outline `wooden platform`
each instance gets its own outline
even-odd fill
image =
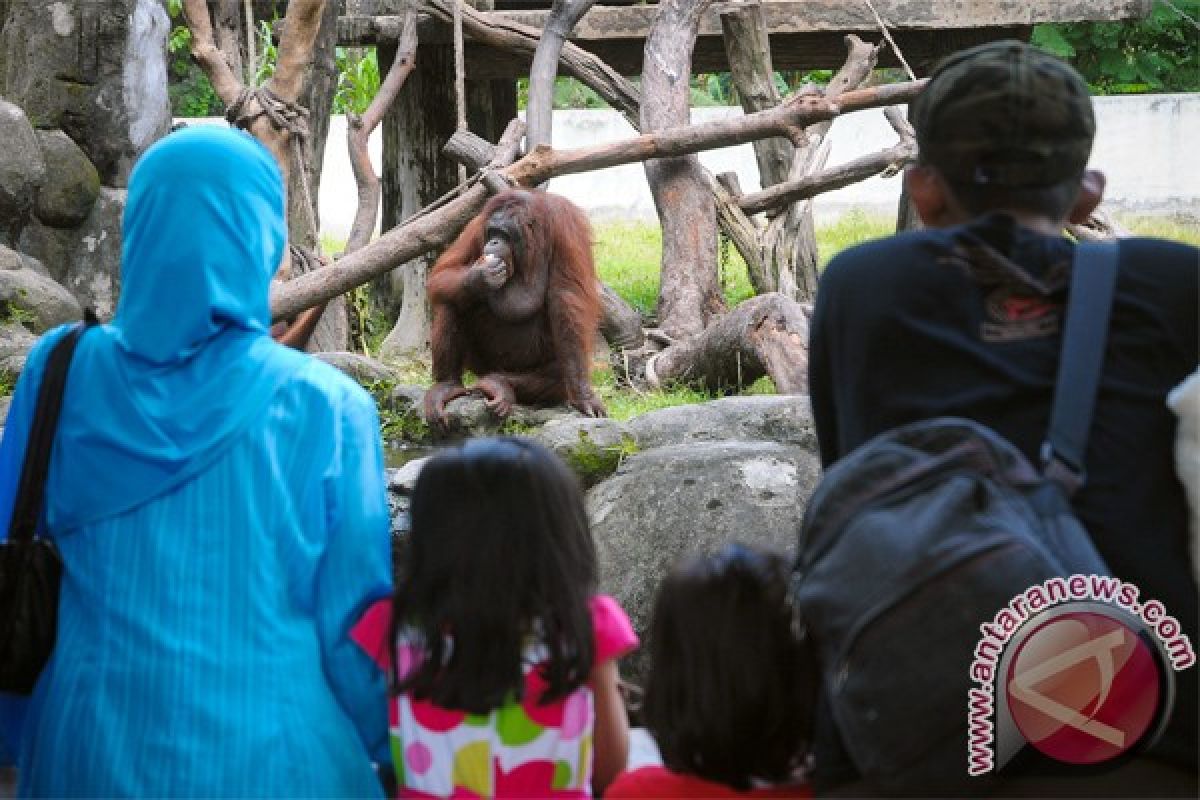
[[[1041,23],[1113,20],[1143,17],[1149,13],[1153,0],[872,0],[875,7],[889,25],[906,56],[915,66],[928,65],[945,53],[978,43],[1004,37],[1027,38],[1033,25]],[[774,66],[782,70],[837,68],[844,59],[843,37],[850,32],[877,41],[880,31],[865,0],[761,0],[770,30]],[[595,5],[578,24],[570,40],[597,55],[625,75],[640,73],[643,45],[657,10],[654,4],[614,4]],[[359,13],[339,20],[339,43],[353,47],[392,41],[399,29],[399,17],[409,0],[359,0]],[[510,55],[468,42],[466,57],[469,77],[476,79],[519,77],[527,74],[528,62]],[[702,21],[693,57],[693,72],[727,71],[718,12],[721,2],[715,2]],[[503,10],[484,12],[540,29],[549,13],[550,0],[500,0],[493,4]],[[448,27],[430,18],[423,18],[419,30],[422,44],[443,44],[449,41]],[[890,51],[885,49],[880,66],[895,65]]]

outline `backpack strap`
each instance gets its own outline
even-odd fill
[[[43,505],[45,485],[58,420],[62,405],[68,371],[76,346],[83,333],[97,323],[97,319],[89,308],[82,322],[66,333],[55,345],[47,359],[37,397],[37,402],[26,443],[21,476],[9,526],[9,541],[31,541],[35,536]]]
[[[1086,483],[1084,460],[1103,364],[1119,260],[1119,244],[1114,242],[1076,243],[1072,267],[1063,338],[1049,429],[1041,451],[1043,475],[1061,486],[1069,497]]]

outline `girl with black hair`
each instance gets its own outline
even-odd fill
[[[476,439],[435,456],[422,469],[412,497],[410,537],[397,576],[397,588],[390,606],[372,608],[356,631],[356,639],[371,653],[390,662],[394,695],[389,706],[392,749],[400,797],[456,796],[585,798],[601,792],[626,763],[629,724],[617,688],[616,660],[638,644],[627,616],[611,597],[596,595],[596,555],[577,479],[555,455],[534,442],[513,438]]]
[[[788,599],[788,564],[781,555],[733,544],[710,556],[697,557],[676,568],[660,585],[650,629],[651,672],[646,687],[642,716],[657,743],[665,766],[647,766],[619,776],[606,793],[607,798],[655,798],[812,797],[801,770],[810,735],[817,672],[813,651],[798,631]]]

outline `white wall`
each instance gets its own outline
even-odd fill
[[[1091,164],[1108,175],[1107,208],[1118,211],[1175,216],[1200,222],[1200,93],[1094,98],[1098,131]],[[566,195],[597,219],[612,218],[655,219],[655,211],[641,164],[631,164],[589,173],[562,177],[550,182],[550,190]],[[347,237],[356,205],[356,190],[346,150],[345,118],[335,118],[330,127],[319,201],[323,231],[337,238]],[[897,138],[879,110],[850,114],[833,122],[829,167],[893,145]],[[634,131],[617,112],[605,110],[555,111],[553,132],[555,147],[582,147],[634,136]],[[899,178],[875,178],[816,198],[813,206],[818,219],[828,220],[855,208],[877,213],[894,214],[900,190]],[[759,189],[757,168],[750,144],[703,153],[699,159],[713,172],[737,171],[744,191]],[[741,114],[740,108],[699,108],[693,111],[694,123]],[[381,137],[378,131],[370,140],[371,156],[378,169],[381,158]]]

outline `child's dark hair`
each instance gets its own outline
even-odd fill
[[[548,685],[541,702],[559,700],[588,680],[595,650],[588,602],[596,583],[596,557],[577,478],[553,453],[532,441],[506,437],[473,440],[433,457],[421,470],[412,499],[410,540],[401,561],[393,603],[393,661],[398,634],[417,645],[418,662],[402,675],[393,663],[393,684],[397,690],[448,708],[483,714],[522,694],[524,656],[531,643],[545,646],[542,676]]]
[[[649,635],[651,671],[646,687],[643,716],[658,745],[665,765],[676,772],[695,775],[742,790],[750,788],[752,781],[783,782],[792,776],[809,743],[816,691],[817,664],[809,642],[797,633],[788,596],[788,566],[782,555],[731,544],[714,555],[693,558],[665,578],[658,592]]]

